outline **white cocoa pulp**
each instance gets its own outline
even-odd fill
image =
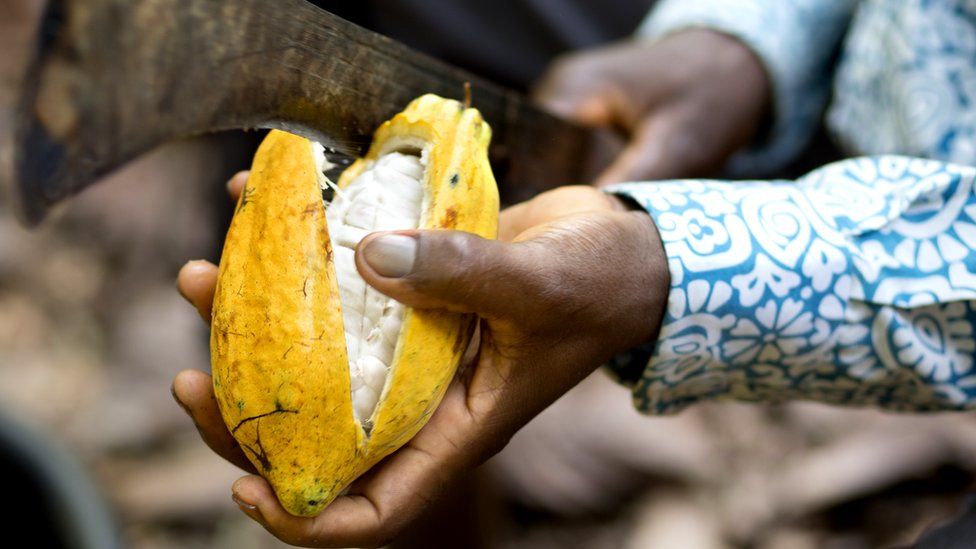
[[[339,288],[349,366],[354,416],[368,433],[372,425],[371,418],[388,379],[405,311],[404,306],[367,285],[357,271],[354,261],[354,251],[361,239],[371,232],[411,229],[417,229],[423,205],[423,178],[425,166],[421,156],[392,152],[381,156],[343,189],[336,189],[331,202],[326,203],[326,220],[333,249],[334,265]],[[314,152],[324,172],[329,166],[321,146],[313,145]]]

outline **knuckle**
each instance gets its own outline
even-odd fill
[[[473,253],[473,249],[477,246],[477,237],[469,233],[458,231],[452,231],[447,237],[444,242],[444,246],[447,252],[459,262],[469,263],[477,255]]]
[[[317,547],[324,546],[321,539],[308,527],[298,526],[291,524],[287,518],[283,520],[280,518],[271,519],[265,518],[265,522],[261,522],[262,526],[279,540],[289,545],[301,547]]]
[[[486,249],[485,240],[478,236],[458,231],[440,231],[433,233],[427,233],[422,237],[414,270],[404,280],[413,292],[422,298],[427,307],[441,307],[458,312],[471,312],[466,310],[474,306],[469,301],[481,286],[481,281],[492,260],[490,250]]]
[[[436,236],[433,243],[420,257],[420,272],[426,274],[418,280],[420,287],[444,283],[449,284],[463,279],[477,269],[483,254],[478,253],[480,239],[476,235],[458,231],[450,231]]]

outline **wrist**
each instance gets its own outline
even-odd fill
[[[664,244],[653,218],[635,199],[625,194],[604,193],[615,212],[622,214],[621,221],[627,225],[628,239],[634,244],[621,253],[631,254],[636,263],[632,268],[635,273],[636,283],[627,287],[633,288],[632,295],[624,299],[636,305],[627,318],[628,333],[627,342],[619,348],[612,349],[614,353],[624,351],[633,346],[655,342],[657,338],[667,306],[667,301],[670,289],[671,276]]]
[[[605,363],[611,376],[624,385],[632,386],[640,380],[657,344],[663,324],[670,293],[671,275],[663,242],[653,219],[646,211],[634,209],[627,214],[637,226],[638,244],[645,253],[641,254],[639,270],[644,274],[642,283],[646,285],[634,298],[639,304],[640,312],[635,314],[635,336],[628,342],[615,348]],[[622,194],[613,196],[621,203],[629,206],[640,205],[630,197]]]
[[[664,245],[657,227],[652,217],[630,198],[622,200],[629,208],[627,215],[633,219],[639,232],[641,248],[645,251],[638,266],[644,274],[645,290],[638,293],[641,312],[638,318],[641,322],[636,332],[636,340],[633,345],[652,343],[657,340],[667,306],[671,283],[671,275]]]

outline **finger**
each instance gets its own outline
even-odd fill
[[[608,126],[614,123],[617,117],[615,110],[615,97],[610,89],[602,85],[593,85],[581,86],[571,83],[553,82],[544,85],[536,90],[534,97],[537,103],[545,109],[561,117],[578,122],[585,125],[598,126]]]
[[[600,90],[592,92],[592,95],[569,97],[564,96],[549,98],[543,102],[543,107],[561,117],[589,126],[609,126],[613,124],[617,117],[614,109],[614,105],[608,93]]]
[[[658,111],[638,127],[627,147],[596,181],[597,187],[621,182],[655,180],[698,176],[713,168],[721,151],[712,151],[714,141],[707,136],[708,126],[701,121],[701,114],[684,107],[677,107]]]
[[[214,393],[211,376],[199,370],[184,370],[175,376],[171,389],[174,397],[179,405],[189,414],[205,443],[216,453],[233,464],[249,472],[255,472],[254,468],[223,422]]]
[[[249,176],[249,170],[245,170],[236,173],[227,183],[227,189],[231,199],[235,202],[238,200],[246,183]]]
[[[613,119],[613,98],[608,85],[608,79],[600,73],[603,69],[603,65],[586,56],[576,56],[570,55],[554,63],[532,90],[532,96],[535,102],[544,108],[557,115],[589,125],[608,125]]]
[[[542,193],[530,200],[505,209],[501,213],[499,219],[499,241],[520,241],[526,239],[525,232],[532,228],[551,222],[566,216],[589,212],[608,211],[622,211],[626,208],[615,198],[590,186],[579,185],[562,187]]]
[[[422,308],[441,308],[456,312],[476,313],[485,318],[518,317],[529,310],[533,297],[541,294],[546,288],[545,265],[537,247],[523,243],[509,244],[458,231],[436,231],[402,231],[394,233],[374,233],[363,239],[357,248],[356,259],[357,268],[366,282],[385,294],[410,306]]]
[[[177,287],[182,296],[196,308],[203,319],[209,324],[211,320],[211,315],[217,278],[218,268],[210,262],[201,260],[187,262],[180,270],[177,279]]]
[[[503,242],[511,242],[521,233],[531,225],[531,200],[508,207],[501,211],[499,215],[498,232],[497,239]]]
[[[373,470],[362,486],[361,493],[340,496],[315,517],[296,517],[284,510],[267,481],[258,476],[248,476],[237,481],[232,488],[233,498],[245,513],[260,523],[274,535],[289,544],[313,547],[381,547],[393,539],[404,527],[421,514],[442,489],[446,478],[443,464],[429,454],[407,446],[396,453]]]

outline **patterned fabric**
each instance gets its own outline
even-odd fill
[[[729,167],[735,173],[765,173],[795,158],[814,131],[823,110],[832,71],[836,68],[832,102],[826,121],[831,134],[853,154],[905,154],[976,166],[976,0],[664,0],[660,8],[651,12],[638,35],[656,37],[690,27],[713,28],[740,38],[762,59],[771,78],[776,106],[774,128],[766,144],[735,157]],[[843,46],[839,61],[832,56],[843,37]]]
[[[864,3],[859,11],[845,44],[844,59],[835,78],[835,98],[826,119],[833,134],[850,150],[863,154],[898,153],[976,166],[976,0],[871,0]]]
[[[651,214],[658,226],[669,260],[672,282],[667,310],[657,344],[617,358],[611,365],[632,387],[637,408],[654,413],[673,412],[704,398],[729,398],[768,402],[795,398],[913,410],[976,408],[976,168],[897,156],[852,159],[829,165],[795,181],[727,183],[701,180],[622,184],[609,191],[631,197]]]

